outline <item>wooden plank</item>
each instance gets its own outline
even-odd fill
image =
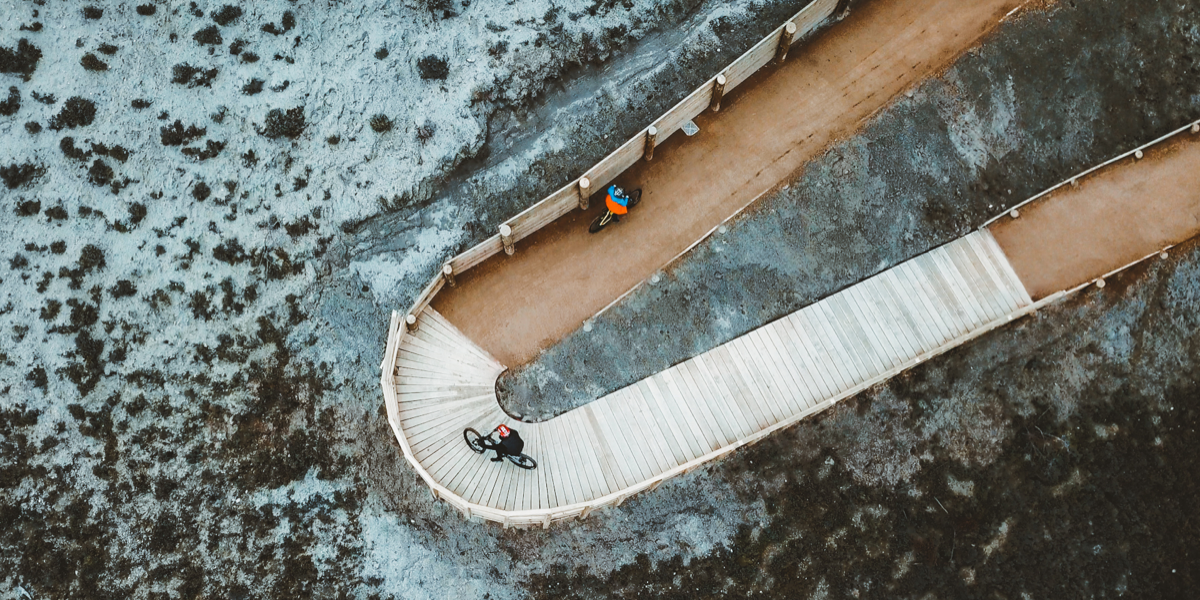
[[[580,463],[575,453],[575,448],[585,442],[581,436],[568,436],[565,426],[566,420],[559,416],[547,422],[551,446],[554,450],[552,458],[548,456],[555,472],[554,479],[557,500],[560,505],[574,504],[582,501],[584,497],[583,487],[579,481],[583,474],[584,468]]]
[[[436,452],[446,444],[456,439],[462,442],[461,431],[469,426],[479,431],[486,418],[496,413],[484,413],[471,417],[460,422],[448,422],[443,428],[420,437],[413,437],[406,429],[404,432],[409,441],[413,454],[419,461]],[[499,412],[498,407],[495,412]]]
[[[782,397],[778,395],[770,381],[760,373],[755,362],[759,360],[751,349],[745,347],[745,335],[725,342],[724,346],[728,351],[736,372],[741,375],[752,398],[758,401],[768,422],[768,426],[780,421],[792,412]]]
[[[960,308],[964,314],[967,327],[965,333],[970,331],[984,324],[988,320],[981,314],[976,302],[962,290],[956,274],[946,266],[942,256],[941,248],[936,248],[928,253],[928,260],[935,266],[926,273],[933,279],[942,281],[944,286],[949,292],[954,301]]]
[[[917,318],[921,319],[935,335],[937,339],[935,347],[939,347],[955,337],[956,326],[950,314],[944,313],[945,310],[937,300],[935,291],[923,281],[919,275],[919,269],[915,263],[910,261],[897,266],[895,270],[896,277],[901,283],[907,297],[919,314]]]
[[[918,347],[918,353],[924,353],[937,347],[941,342],[943,338],[936,334],[929,326],[928,320],[923,317],[923,313],[912,303],[912,299],[908,293],[902,293],[896,279],[896,275],[893,269],[889,269],[880,279],[880,285],[883,291],[893,302],[908,326],[914,333]]]
[[[660,117],[652,123],[658,131],[658,143],[661,147],[663,142],[680,129],[683,124],[693,119],[708,107],[711,99],[711,93],[715,75],[708,80]]]
[[[709,406],[715,411],[720,411],[723,417],[732,425],[735,434],[731,438],[731,443],[751,434],[756,430],[752,422],[752,417],[736,398],[731,387],[722,380],[706,355],[702,354],[691,359],[691,366],[696,369],[695,373],[699,378],[697,382],[710,400]]]
[[[450,356],[473,365],[492,368],[498,365],[479,352],[468,342],[461,342],[438,331],[440,325],[429,320],[414,334],[407,336],[403,346],[405,350],[425,356],[435,358]]]
[[[879,342],[873,332],[867,329],[868,316],[859,311],[857,307],[852,304],[853,288],[850,288],[830,298],[830,306],[842,319],[842,330],[853,344],[858,348],[864,358],[864,362],[868,367],[869,378],[884,372],[890,367],[890,361],[887,356],[887,348]]]
[[[825,342],[823,330],[813,323],[813,318],[820,318],[820,312],[812,305],[786,317],[794,327],[794,331],[810,356],[818,362],[812,372],[822,376],[822,382],[825,387],[823,397],[831,397],[851,386],[847,372],[850,366],[839,364],[841,360]]]
[[[445,337],[447,341],[466,351],[478,356],[483,360],[497,367],[503,367],[503,365],[489,353],[478,345],[465,334],[459,330],[443,316],[432,308],[426,308],[425,316],[436,331]]]
[[[792,405],[790,396],[785,392],[785,387],[780,383],[779,374],[775,373],[775,365],[761,346],[757,344],[758,338],[751,336],[751,332],[727,342],[734,356],[748,372],[752,384],[760,390],[772,412],[773,424],[787,418],[798,409]]]
[[[450,261],[454,273],[461,274],[483,262],[489,258],[503,251],[502,243],[499,234],[490,237],[484,240],[475,246],[453,258]]]
[[[727,344],[722,344],[704,355],[709,363],[733,394],[734,399],[750,418],[750,424],[754,432],[769,426],[770,420],[766,409],[756,396],[747,375],[739,370]]]
[[[599,420],[592,409],[592,404],[583,405],[582,409],[590,427],[588,433],[593,442],[596,455],[600,462],[601,471],[609,488],[610,492],[627,487],[628,485],[625,472],[613,453],[611,444],[602,431]]]
[[[779,356],[785,357],[795,365],[791,370],[799,380],[798,384],[806,390],[805,402],[811,404],[833,395],[838,389],[836,381],[837,374],[832,365],[826,365],[810,342],[799,320],[790,315],[777,320],[774,325],[763,329],[763,337],[775,345]]]
[[[721,447],[732,444],[742,437],[741,429],[728,406],[718,400],[714,384],[708,379],[695,358],[679,364],[683,367],[681,372],[695,402],[692,406],[696,407],[704,417],[707,422],[714,425],[721,433]]]
[[[868,286],[864,289],[866,299],[874,305],[875,309],[889,326],[893,341],[902,353],[902,361],[907,361],[923,352],[921,333],[891,292],[882,273],[866,282]]]
[[[896,353],[881,330],[881,326],[872,312],[867,310],[865,304],[860,297],[860,287],[863,282],[843,290],[842,297],[846,311],[851,320],[851,330],[860,332],[861,339],[871,351],[876,361],[877,373],[885,372],[893,366]]]
[[[687,440],[683,436],[675,416],[664,409],[661,396],[653,377],[641,381],[636,385],[646,403],[648,411],[662,433],[663,439],[671,454],[673,466],[685,463],[695,456],[692,452]]]
[[[628,467],[627,474],[632,476],[626,479],[628,488],[651,477],[654,470],[650,459],[645,453],[641,440],[631,431],[637,419],[631,416],[631,401],[627,390],[622,389],[608,395],[597,407],[596,415],[603,428],[607,426],[606,433],[614,444],[614,455]]]
[[[976,306],[981,310],[984,317],[984,322],[988,323],[1008,313],[996,300],[994,291],[987,288],[980,279],[978,274],[966,258],[962,256],[960,240],[946,245],[944,249],[943,259],[947,267],[957,272],[961,287],[973,297]]]
[[[1007,283],[999,271],[993,259],[986,250],[982,237],[978,231],[970,234],[965,238],[969,251],[969,257],[986,275],[992,286],[996,290],[1006,314],[1017,311],[1022,307],[1020,296]]]
[[[649,401],[643,391],[644,387],[636,384],[626,387],[627,393],[632,400],[631,407],[637,417],[633,425],[641,430],[641,435],[637,437],[640,446],[647,449],[647,458],[653,458],[650,465],[655,476],[669,470],[681,462],[674,455],[675,449],[669,445],[667,437],[669,430],[665,425],[654,418],[649,406]]]
[[[864,350],[860,348],[851,340],[842,323],[845,317],[838,316],[829,302],[824,300],[813,305],[817,308],[818,312],[823,318],[813,322],[818,326],[823,328],[827,332],[822,341],[830,346],[835,352],[843,357],[845,366],[852,368],[850,382],[853,385],[869,378],[871,369],[867,357],[863,356]],[[825,300],[831,300],[835,295]]]
[[[940,276],[936,276],[936,263],[926,254],[913,259],[913,267],[910,273],[923,289],[927,291],[925,297],[935,304],[935,309],[934,313],[944,318],[951,327],[950,332],[950,340],[959,337],[970,330],[970,319],[958,302],[955,296],[947,286]]]
[[[668,410],[677,413],[687,425],[685,435],[689,440],[697,456],[701,456],[721,447],[721,434],[716,424],[706,421],[694,404],[698,399],[685,386],[681,367],[677,365],[658,374],[662,381],[663,400]]]
[[[583,440],[575,449],[582,463],[591,466],[583,472],[584,478],[580,481],[587,484],[585,491],[589,499],[597,498],[614,491],[618,488],[616,475],[610,472],[604,456],[599,451],[601,445],[595,434],[594,427],[584,411],[576,409],[567,413],[563,416],[568,419],[567,424],[573,424],[571,431]]]
[[[1013,268],[1006,255],[990,231],[985,229],[979,232],[981,241],[990,249],[994,262],[998,267],[1001,273],[1005,275],[1005,279],[1009,281],[1009,287],[1019,293],[1022,308],[1031,305],[1033,301],[1028,292]]]
[[[873,339],[880,351],[886,369],[890,369],[900,366],[912,352],[906,350],[897,337],[897,332],[893,330],[897,325],[868,297],[876,293],[872,283],[872,278],[867,278],[851,288],[849,296],[861,319],[862,326]]]
[[[758,342],[758,346],[762,349],[765,368],[774,377],[780,389],[790,396],[793,404],[800,410],[811,405],[822,394],[821,387],[817,382],[818,373],[813,372],[814,367],[802,352],[791,323],[787,318],[782,318],[751,333],[750,340]]]

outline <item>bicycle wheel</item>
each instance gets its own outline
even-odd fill
[[[597,233],[611,222],[611,218],[606,219],[608,212],[595,218],[591,223],[589,227],[589,233]]]
[[[483,438],[477,431],[471,428],[466,428],[463,433],[464,439],[471,450],[478,454],[482,454],[486,449],[482,442]]]
[[[640,188],[633,191],[630,196],[628,207],[632,208],[640,202],[642,191]]]
[[[517,466],[524,469],[534,469],[537,465],[536,461],[527,455],[523,454],[518,456],[506,455],[506,458],[511,462]]]

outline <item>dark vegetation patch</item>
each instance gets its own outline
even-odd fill
[[[257,54],[250,52],[243,52],[240,58],[243,63],[249,64],[257,62],[260,58]]]
[[[218,156],[225,146],[225,142],[210,140],[206,140],[204,149],[188,147],[181,149],[181,153],[188,157],[193,158],[199,161],[203,161]]]
[[[91,142],[91,145],[93,153],[103,156],[107,156],[123,162],[127,161],[131,153],[130,151],[119,145],[109,147],[102,143]]]
[[[262,92],[264,88],[264,81],[257,78],[253,78],[242,87],[242,93],[245,95],[255,95]]]
[[[94,120],[96,112],[95,104],[90,100],[75,96],[66,100],[62,109],[56,116],[51,119],[49,125],[50,129],[57,131],[65,127],[73,129],[90,125]]]
[[[45,369],[41,366],[36,366],[26,376],[26,381],[29,381],[35,388],[45,390],[48,385],[48,378]]]
[[[419,141],[423,143],[426,142],[434,136],[436,132],[436,123],[431,121],[427,121],[416,128],[416,136]]]
[[[115,54],[119,49],[119,48],[113,45],[105,43],[103,43],[98,46],[97,51],[103,54],[110,56]]]
[[[80,62],[84,69],[91,71],[107,71],[109,67],[106,63],[99,59],[95,54],[87,53],[82,58]]]
[[[385,133],[391,131],[393,127],[393,123],[385,114],[376,114],[370,119],[369,123],[372,129],[373,130],[378,133]]]
[[[138,292],[136,287],[130,280],[119,280],[110,290],[110,295],[114,298],[121,298],[134,296]]]
[[[44,167],[30,163],[18,164],[12,163],[7,166],[0,166],[0,178],[7,189],[15,189],[29,184],[42,175],[45,171]]]
[[[150,16],[156,14],[156,6],[153,4],[141,4],[136,7],[136,11],[138,15],[145,16]]]
[[[261,27],[261,31],[277,36],[287,32],[294,28],[295,24],[295,16],[293,12],[289,10],[284,12],[281,21],[281,27],[277,27],[274,23],[269,23]]]
[[[229,51],[231,55],[237,55],[241,53],[248,44],[246,40],[241,39],[237,39],[230,44]]]
[[[447,78],[449,71],[448,65],[446,60],[435,55],[428,55],[418,60],[417,66],[420,78],[426,80],[443,80]]]
[[[328,136],[326,140],[328,145],[338,145],[340,142],[340,136],[336,135]]]
[[[211,196],[211,188],[204,182],[200,180],[193,188],[191,192],[192,197],[198,202],[202,202]]]
[[[306,124],[302,106],[286,110],[274,109],[268,112],[265,121],[265,127],[258,133],[270,139],[276,139],[283,137],[290,139],[296,139],[302,134]]]
[[[178,146],[187,144],[206,135],[206,128],[200,128],[193,124],[185,129],[180,120],[176,120],[172,125],[160,128],[160,135],[161,143],[165,146]]]
[[[389,53],[386,47],[381,47],[373,54],[377,60],[382,60],[388,57]]]
[[[53,299],[48,299],[45,304],[40,310],[40,318],[44,321],[52,321],[57,317],[61,310],[62,304],[60,301]]]
[[[43,53],[26,39],[20,39],[15,49],[0,46],[0,73],[18,74],[22,76],[25,81],[29,81]]]
[[[128,212],[130,216],[130,221],[133,226],[136,226],[143,221],[147,214],[147,207],[141,203],[135,202],[129,205]]]
[[[36,122],[28,122],[23,126],[30,135],[35,135],[41,132],[43,128],[41,124]]]
[[[19,216],[35,216],[39,214],[41,209],[41,202],[37,200],[21,200],[18,201],[14,210],[14,213]]]
[[[220,45],[224,43],[219,28],[215,25],[211,25],[193,34],[193,38],[199,45]]]
[[[173,65],[171,82],[180,85],[186,85],[190,88],[202,87],[210,87],[218,72],[218,68],[213,68],[206,71],[198,67],[194,67],[187,63]]]
[[[43,23],[34,21],[31,25],[22,24],[19,28],[20,31],[40,32],[43,28]]]
[[[49,208],[44,212],[50,221],[61,220],[66,221],[69,217],[67,211],[60,204]]]
[[[95,245],[89,244],[82,249],[75,268],[70,269],[65,266],[61,267],[57,276],[69,279],[69,289],[76,290],[81,288],[84,278],[94,271],[105,268],[106,264],[104,252]]]
[[[0,102],[0,115],[7,116],[12,116],[16,114],[20,108],[21,104],[21,96],[19,90],[14,86],[10,86],[6,100]]]
[[[56,96],[53,94],[49,94],[43,95],[35,91],[30,93],[31,97],[40,103],[47,105],[52,105],[56,103]]]
[[[87,6],[82,9],[82,13],[85,19],[94,20],[102,18],[103,14],[103,10],[97,7],[93,6]]]
[[[240,7],[229,5],[224,5],[211,15],[213,20],[220,26],[226,26],[242,16],[243,11]]]
[[[60,240],[50,243],[50,249],[53,254],[60,255],[65,253],[66,249],[66,245],[65,241]]]
[[[148,100],[142,99],[134,99],[131,103],[132,108],[139,110],[145,109],[150,107],[152,103]]]
[[[59,148],[63,155],[70,159],[77,160],[85,160],[91,156],[91,152],[79,148],[75,146],[75,139],[69,135],[60,140],[59,144]]]
[[[72,363],[57,371],[74,384],[81,396],[86,397],[104,377],[104,367],[101,357],[105,348],[105,341],[93,338],[90,332],[85,330],[76,335],[74,351],[67,353]]]
[[[88,178],[89,182],[96,186],[107,186],[113,181],[114,175],[113,169],[100,159],[95,159],[88,171]]]

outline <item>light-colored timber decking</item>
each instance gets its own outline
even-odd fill
[[[393,314],[384,377],[390,422],[407,458],[436,495],[467,514],[512,525],[548,525],[554,521],[585,516],[594,508],[620,504],[625,498],[780,429],[1057,298],[1058,294],[1034,303],[989,231],[985,228],[901,264],[657,374],[545,422],[517,424],[529,454],[540,463],[536,470],[524,471],[506,462],[494,463],[468,450],[461,433],[468,426],[485,433],[503,421],[511,424],[495,398],[495,380],[505,368],[431,308],[424,308],[415,331],[401,334],[402,320]]]

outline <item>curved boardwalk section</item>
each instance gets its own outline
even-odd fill
[[[540,525],[585,515],[597,507],[620,504],[625,498],[780,429],[1057,298],[1033,302],[989,231],[983,229],[904,263],[635,384],[545,422],[519,425],[527,453],[539,461],[539,468],[526,472],[506,462],[496,464],[468,450],[461,432],[468,426],[485,433],[507,419],[494,396],[494,381],[505,368],[430,307],[422,311],[415,330],[407,331],[398,315],[393,315],[383,379],[389,419],[407,458],[437,496],[455,505],[466,514],[513,525]]]

